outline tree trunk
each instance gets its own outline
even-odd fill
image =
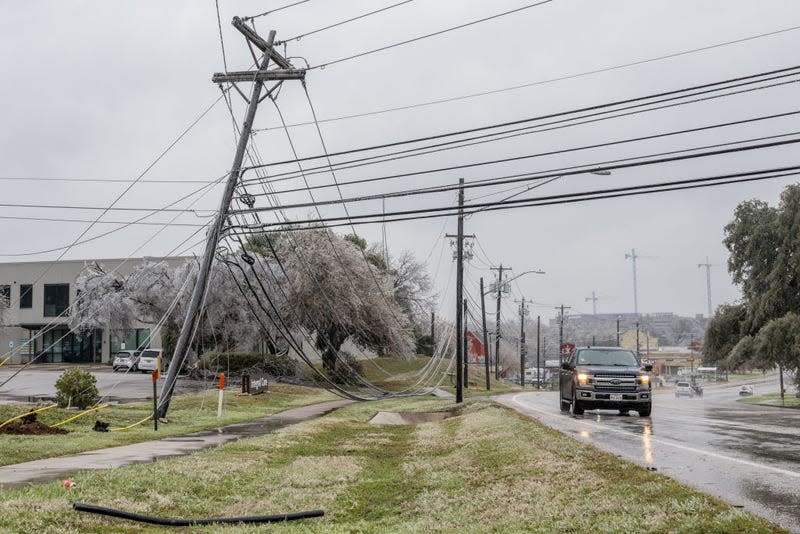
[[[335,372],[339,350],[349,335],[347,332],[335,325],[330,325],[323,335],[318,331],[315,344],[317,348],[321,353],[323,367],[330,376]]]

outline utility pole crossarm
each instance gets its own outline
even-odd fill
[[[229,83],[255,81],[284,80],[305,80],[306,69],[279,69],[277,70],[237,71],[224,73],[214,73],[212,77],[212,82],[217,84],[224,83]]]
[[[290,62],[281,56],[273,47],[272,43],[266,41],[262,38],[239,17],[238,16],[233,18],[232,24],[247,40],[264,53],[268,53],[270,59],[276,64],[283,69],[294,69]]]

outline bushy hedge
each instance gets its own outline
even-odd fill
[[[235,373],[255,370],[262,371],[273,376],[295,376],[295,362],[287,355],[281,355],[271,354],[265,355],[249,352],[225,353],[212,352],[204,354],[200,359],[198,365],[200,369],[215,371],[229,371]]]
[[[65,371],[54,384],[57,392],[56,401],[60,407],[74,406],[79,408],[84,409],[96,403],[99,398],[99,394],[96,384],[96,378],[89,372],[79,368],[72,368]]]

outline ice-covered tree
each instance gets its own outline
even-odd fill
[[[320,351],[325,369],[330,373],[334,372],[341,347],[347,339],[359,346],[399,357],[410,357],[415,350],[410,320],[394,298],[391,279],[371,261],[366,261],[361,247],[350,238],[345,239],[329,230],[307,229],[284,233],[263,234],[251,239],[249,249],[258,253],[271,265],[285,273],[285,282],[282,286],[282,317],[294,328],[301,328],[315,335],[315,347]]]
[[[95,328],[130,329],[137,323],[153,325],[162,323],[162,337],[167,345],[176,338],[182,325],[196,275],[196,263],[188,261],[174,268],[166,262],[146,261],[135,267],[127,278],[108,272],[99,264],[90,265],[77,277],[76,286],[80,296],[75,310],[71,315],[71,327],[77,330],[87,330]],[[264,333],[236,283],[242,283],[241,271],[219,260],[214,267],[197,331],[199,345],[210,350],[251,349]],[[227,260],[235,264],[239,260],[234,258]]]

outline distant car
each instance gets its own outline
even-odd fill
[[[752,396],[753,394],[753,387],[750,385],[743,385],[739,390],[739,396]]]
[[[684,381],[680,381],[676,383],[675,393],[675,397],[678,398],[682,396],[693,398],[695,394],[694,390],[689,382]]]
[[[146,373],[155,371],[158,367],[159,362],[164,360],[162,359],[163,353],[162,349],[146,349],[140,354],[138,365],[138,370]]]
[[[140,352],[131,350],[121,350],[116,353],[112,363],[112,368],[114,372],[122,370],[131,371],[138,371],[139,356]]]

